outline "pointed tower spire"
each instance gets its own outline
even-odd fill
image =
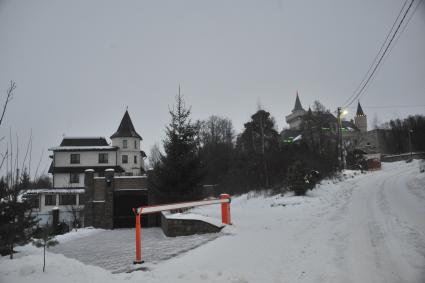
[[[293,112],[299,110],[304,110],[302,106],[299,98],[298,92],[297,90],[295,105],[293,110],[291,111]]]
[[[133,137],[141,139],[143,138],[136,132],[128,112],[128,110],[127,109],[117,130],[110,138],[123,137]]]
[[[356,111],[356,116],[365,116],[365,115],[360,104],[360,102],[358,102],[357,113]]]

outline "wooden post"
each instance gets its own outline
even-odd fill
[[[136,258],[134,262],[132,263],[136,264],[140,264],[144,262],[142,260],[141,249],[141,244],[142,246],[141,237],[141,213],[140,213],[134,209],[133,210],[134,214],[135,212],[136,220],[135,226],[136,232]]]
[[[222,223],[230,225],[231,223],[230,208],[230,195],[226,194],[221,194],[220,197],[220,199],[228,199],[229,201],[229,202],[223,203],[221,203],[222,219]]]

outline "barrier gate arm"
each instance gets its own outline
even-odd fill
[[[141,219],[141,215],[170,210],[174,210],[178,209],[209,205],[216,204],[221,204],[222,219],[222,223],[229,225],[231,224],[230,210],[230,206],[231,200],[230,195],[226,194],[221,194],[219,199],[199,201],[177,203],[171,204],[157,205],[134,208],[133,207],[133,211],[136,217],[136,221],[135,225],[136,231],[136,258],[133,264],[139,264],[143,263],[141,250],[142,246]]]

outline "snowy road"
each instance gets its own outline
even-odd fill
[[[40,273],[41,259],[40,252],[24,251],[13,263],[1,258],[0,271],[0,282],[85,282],[230,282],[234,283],[263,282],[402,282],[425,283],[425,173],[419,174],[418,162],[407,163],[401,162],[384,164],[381,171],[359,174],[348,172],[345,181],[324,182],[305,197],[285,196],[270,197],[245,195],[232,200],[232,220],[235,225],[224,228],[224,236],[189,250],[183,248],[189,240],[178,241],[170,250],[181,249],[185,252],[166,260],[156,257],[156,253],[162,249],[160,245],[153,246],[160,235],[152,235],[152,247],[144,246],[147,271],[137,271],[130,273],[111,274],[117,267],[104,265],[109,271],[85,263],[101,265],[94,261],[99,260],[95,255],[90,261],[89,253],[94,253],[110,262],[120,262],[124,255],[121,251],[132,244],[129,236],[122,235],[121,241],[115,241],[117,231],[106,231],[101,235],[110,242],[109,248],[102,246],[87,253],[84,249],[77,251],[63,245],[69,257],[48,253],[47,274]],[[193,212],[220,219],[220,211],[217,205],[195,209]],[[86,236],[88,242],[97,235]]]
[[[197,282],[200,278],[210,282],[403,282],[425,282],[425,174],[419,174],[417,162],[408,164],[400,162],[392,164],[384,164],[383,170],[356,176],[340,183],[325,183],[311,193],[309,197],[245,198],[236,199],[232,204],[234,226],[234,237],[225,237],[192,251],[184,257],[171,260],[158,267],[152,279],[168,281],[181,277],[181,281]],[[217,211],[213,208],[201,208],[198,212],[218,216]],[[187,267],[189,261],[195,264]]]

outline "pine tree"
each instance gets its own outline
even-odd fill
[[[184,201],[196,199],[200,194],[199,186],[202,176],[202,172],[200,160],[198,153],[197,133],[196,128],[191,122],[190,117],[190,108],[186,108],[184,101],[179,88],[179,93],[176,99],[176,106],[169,112],[171,116],[171,121],[166,130],[166,138],[163,144],[165,155],[161,155],[161,161],[154,166],[153,172],[150,176],[150,183],[155,190],[158,199],[162,202]]]
[[[20,245],[28,243],[32,236],[33,228],[37,223],[36,217],[32,214],[31,199],[25,198],[20,199],[21,190],[20,189],[21,184],[9,185],[5,181],[0,181],[0,197],[1,195],[0,204],[0,251],[2,255],[9,254],[11,259],[13,259],[13,250],[15,245]]]
[[[278,134],[275,128],[274,118],[270,117],[270,113],[264,110],[260,110],[251,116],[251,120],[244,125],[245,129],[239,137],[237,141],[237,146],[242,155],[246,156],[247,161],[244,166],[244,170],[248,171],[250,176],[259,176],[262,181],[262,188],[269,188],[272,183],[271,178],[275,173],[270,166],[273,158],[277,156],[277,152],[279,149]]]

